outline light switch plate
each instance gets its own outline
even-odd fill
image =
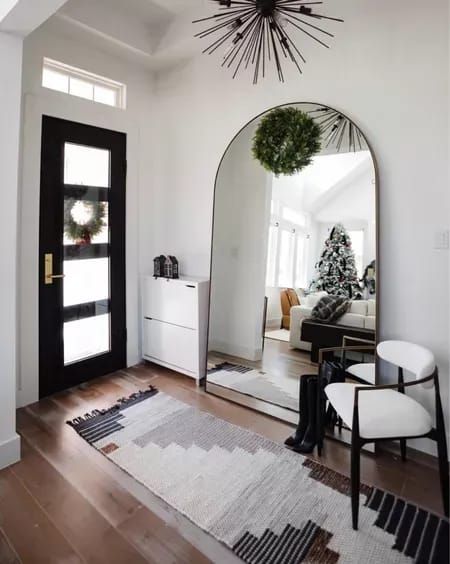
[[[449,249],[450,239],[450,235],[449,230],[441,230],[435,232],[434,241],[434,249],[439,250],[447,250]]]

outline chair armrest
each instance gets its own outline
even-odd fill
[[[360,386],[355,387],[355,397],[354,406],[357,407],[358,405],[359,392],[363,391],[369,391],[390,390],[390,389],[398,391],[400,384],[392,384],[390,385],[363,386]],[[401,384],[402,389],[418,385],[421,385],[437,378],[437,369],[430,375],[426,377],[419,380],[408,382]]]

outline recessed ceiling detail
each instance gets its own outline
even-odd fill
[[[222,65],[233,70],[234,79],[240,70],[253,66],[253,84],[257,83],[260,76],[265,77],[268,64],[274,62],[279,80],[284,83],[283,62],[290,61],[302,73],[301,64],[306,62],[297,40],[301,34],[327,48],[326,40],[333,37],[332,33],[317,24],[322,21],[343,22],[342,19],[326,16],[315,11],[323,2],[296,0],[210,0],[220,7],[218,13],[195,21],[193,23],[213,22],[211,26],[194,36],[203,39],[214,38],[213,42],[202,52],[211,54],[223,48],[225,49]]]

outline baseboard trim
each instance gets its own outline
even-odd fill
[[[245,347],[238,345],[240,344],[217,341],[211,341],[209,344],[209,350],[212,354],[213,352],[220,353],[237,358],[254,362],[262,359],[262,355],[263,353],[262,348],[258,348],[252,349]]]
[[[20,459],[20,436],[16,434],[6,441],[0,443],[0,470],[5,468],[19,461]]]

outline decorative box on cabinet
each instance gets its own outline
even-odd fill
[[[143,280],[143,355],[144,359],[161,365],[190,376],[198,381],[206,376],[207,331],[209,292],[209,281],[204,279],[181,278],[175,279],[155,278],[147,275]]]

